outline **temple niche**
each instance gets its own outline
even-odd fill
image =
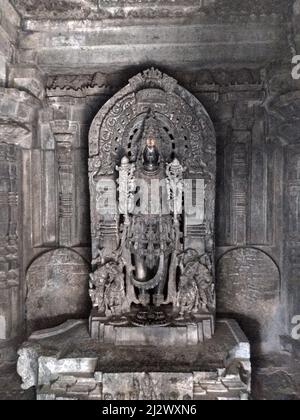
[[[198,341],[202,341],[203,329],[212,337],[214,330],[216,303],[215,295],[214,250],[215,185],[216,165],[216,143],[213,125],[202,105],[190,94],[178,85],[176,81],[154,69],[150,69],[130,80],[129,85],[109,101],[98,113],[92,124],[89,137],[90,145],[89,173],[90,178],[93,267],[90,292],[94,309],[90,319],[92,336],[96,338],[101,334],[106,335],[107,325],[174,327],[198,325],[199,331]],[[156,328],[156,334],[163,330]]]
[[[89,180],[91,204],[92,269],[89,278],[89,293],[92,305],[89,321],[69,319],[66,323],[51,329],[34,332],[19,350],[18,371],[23,380],[24,390],[35,386],[39,400],[67,398],[90,399],[167,399],[195,400],[221,397],[225,399],[247,399],[249,394],[251,369],[249,343],[236,321],[216,319],[215,243],[216,138],[213,124],[202,104],[174,79],[152,68],[130,79],[128,85],[110,99],[99,111],[93,121],[89,133]],[[49,256],[45,254],[29,270],[30,285],[28,303],[28,315],[33,316],[33,299],[37,299],[46,314],[56,309],[41,297],[35,296],[34,282],[40,282],[36,271],[47,270]],[[79,272],[69,260],[71,272],[61,270],[63,278],[68,278],[71,290],[78,286],[75,275]],[[50,255],[54,263],[68,254],[64,250]],[[133,369],[131,352],[134,345],[136,353]],[[50,277],[44,286],[55,287]],[[62,346],[71,348],[60,357]],[[77,291],[70,302],[75,306]],[[105,364],[109,354],[110,365]]]
[[[269,399],[292,400],[300,398],[300,281],[300,56],[300,0],[0,0],[0,399],[77,400],[218,400]]]

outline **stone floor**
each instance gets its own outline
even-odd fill
[[[123,341],[119,339],[118,344],[98,341],[90,337],[87,321],[69,321],[55,328],[39,331],[31,335],[27,342],[23,344],[19,351],[18,371],[23,379],[23,389],[37,388],[37,396],[38,400],[72,399],[87,400],[118,399],[159,400],[163,399],[192,400],[249,399],[251,371],[249,342],[236,322],[224,319],[216,321],[216,331],[213,337],[200,344],[174,344],[171,338],[167,343],[160,340],[151,345],[139,336],[133,335],[132,340],[135,344],[133,352],[132,343],[127,344],[127,338]]]
[[[7,400],[35,400],[35,393],[33,389],[25,391],[21,389],[21,380],[16,372],[16,367],[8,367],[10,368],[2,367],[0,370],[0,401]]]
[[[298,372],[298,376],[300,376],[300,363],[294,371],[289,371],[287,367],[270,366],[258,368],[253,370],[252,390],[252,400],[300,400],[300,377],[297,382],[295,378],[295,373]],[[11,372],[9,373],[0,369],[0,401],[7,400],[35,400],[35,394],[33,390],[22,391],[21,387],[21,380],[15,372]]]
[[[86,322],[74,321],[74,328],[71,321],[59,327],[35,333],[30,337],[28,343],[37,347],[37,352],[48,357],[55,357],[59,359],[89,357],[95,357],[99,359],[97,369],[103,372],[132,372],[144,370],[153,371],[171,371],[184,372],[192,370],[199,371],[208,368],[212,370],[224,364],[224,360],[228,354],[237,344],[239,340],[235,337],[240,332],[245,343],[249,347],[247,339],[238,327],[237,331],[231,332],[226,321],[217,321],[215,336],[212,339],[198,345],[181,346],[167,345],[135,345],[132,352],[132,346],[104,344],[90,338]],[[237,325],[233,320],[233,326]]]
[[[276,353],[262,358],[254,358],[252,361],[252,400],[300,400],[300,345],[294,342],[286,344],[285,351],[280,354]],[[126,353],[127,361],[132,370],[137,370],[142,360],[148,359],[149,363],[148,368],[153,370],[162,363],[166,371],[173,367],[172,362],[174,355],[178,361],[178,370],[189,367],[190,363],[197,361],[196,367],[200,369],[207,362],[213,363],[210,357],[211,345],[209,342],[205,344],[205,352],[207,356],[203,358],[204,350],[200,351],[196,348],[190,348],[189,351],[190,358],[187,359],[187,353],[181,349],[170,349],[166,348],[158,354],[155,353],[155,349],[136,348],[131,355]],[[21,380],[16,372],[16,368],[13,364],[0,366],[0,400],[35,400],[35,392],[31,389],[25,392],[21,388]],[[114,365],[116,370],[120,370],[122,363],[119,361],[124,360],[124,349],[118,348],[117,352],[111,352],[109,345],[103,353],[101,358],[102,362],[100,367],[104,368],[109,365]],[[62,348],[61,357],[73,355],[78,355],[81,351],[81,347],[87,337],[82,337],[82,329],[79,328],[78,333],[82,341],[73,346],[72,342]],[[218,354],[221,360],[226,343],[219,343],[219,349],[214,348],[214,355]],[[57,352],[51,346],[50,345],[48,354]],[[93,349],[90,349],[92,354],[94,353]],[[57,345],[63,344],[58,341]]]

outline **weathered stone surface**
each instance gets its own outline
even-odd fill
[[[73,330],[67,330],[65,325],[58,329],[58,335],[53,335],[42,331],[32,336],[27,344],[20,350],[19,373],[24,379],[24,387],[36,385],[38,399],[47,399],[74,398],[82,400],[104,399],[131,400],[180,400],[232,398],[238,399],[247,397],[250,390],[250,375],[251,371],[249,351],[238,352],[234,349],[241,348],[247,344],[244,334],[233,320],[217,321],[217,331],[213,339],[200,346],[191,346],[188,353],[184,345],[171,346],[166,348],[157,343],[147,347],[136,345],[135,352],[132,352],[132,347],[124,345],[118,348],[113,345],[104,345],[88,337],[86,326],[73,324]],[[147,358],[147,374],[144,369]],[[230,360],[230,364],[224,364],[224,360]],[[64,357],[59,356],[64,349]],[[69,350],[66,351],[66,342]],[[38,364],[38,377],[36,368]]]
[[[48,1],[28,0],[25,4],[20,0],[11,0],[15,6],[22,14],[25,18],[46,19],[55,19],[59,16],[64,19],[82,19],[87,18],[91,19],[116,18],[161,18],[179,17],[183,16],[188,17],[198,14],[201,16],[212,15],[213,17],[220,16],[228,19],[229,17],[254,15],[254,16],[278,14],[285,12],[286,3],[281,0],[267,0],[260,2],[253,2],[250,4],[247,0],[243,0],[238,2],[233,1],[229,3],[223,0],[120,0],[117,2],[114,0],[86,0],[82,1],[76,0],[69,1],[65,0],[61,1],[56,0]]]
[[[75,316],[79,318],[87,315],[89,310],[88,291],[88,277],[89,269],[87,264],[79,255],[72,251],[65,249],[62,249],[48,252],[35,260],[28,270],[26,279],[27,283],[27,297],[26,302],[28,326],[31,331],[36,330],[44,326],[55,326],[66,320]]]
[[[44,99],[44,85],[43,74],[36,68],[27,68],[11,67],[9,75],[9,83],[10,87],[18,89],[27,92],[31,94],[35,97],[39,99]]]
[[[0,366],[13,363],[15,342],[11,337],[20,334],[25,326],[23,292],[26,288],[25,277],[29,265],[43,252],[62,246],[75,249],[88,260],[90,256],[87,153],[88,130],[97,111],[113,95],[126,85],[127,80],[139,71],[153,65],[166,71],[203,103],[214,123],[217,134],[218,161],[217,214],[217,256],[222,258],[220,264],[233,281],[224,278],[225,292],[221,292],[221,306],[227,314],[233,311],[250,334],[252,349],[261,356],[278,347],[278,336],[291,334],[293,317],[300,313],[299,264],[299,146],[300,112],[299,99],[300,81],[292,78],[292,57],[298,53],[300,45],[300,0],[186,0],[98,0],[28,0],[0,0],[0,86],[13,88],[0,92],[0,140],[4,148],[17,146],[19,156],[13,164],[0,157],[0,220],[1,228],[0,271],[2,275],[0,297]],[[300,394],[297,340],[285,346],[284,357],[277,363],[278,353],[272,353],[266,366],[254,358],[253,395],[255,399],[298,399]],[[278,280],[278,275],[267,259],[259,262],[261,277],[253,274],[257,267],[246,270],[236,263],[235,252],[227,253],[237,247],[246,248],[256,247],[272,258],[280,269],[281,295],[279,300],[279,283],[270,281],[270,272]],[[15,392],[16,381],[0,373],[0,398],[23,398],[27,395]],[[129,364],[131,370],[157,355],[144,347]],[[76,396],[56,396],[45,389],[44,398],[77,399]],[[167,358],[158,355],[157,365],[171,365]],[[197,392],[206,400],[211,397],[200,385]],[[45,85],[43,72],[50,75],[47,85],[47,97],[43,97]],[[119,366],[117,357],[125,357],[119,347],[112,364]],[[243,355],[244,346],[235,348],[233,354]],[[232,379],[232,385],[238,392],[239,382]],[[15,384],[11,389],[5,387],[11,380]],[[17,221],[18,238],[13,238]],[[196,350],[190,349],[190,355],[195,358]],[[95,389],[95,400],[102,392]],[[215,398],[222,399],[222,394],[212,394]],[[112,356],[106,353],[106,360],[112,361]],[[187,362],[183,353],[176,355]],[[33,96],[43,101],[31,100]]]
[[[103,399],[108,400],[124,400],[171,400],[192,400],[194,396],[193,393],[193,373],[183,373],[117,373],[115,374],[109,373],[103,375]]]
[[[36,387],[38,384],[38,375],[39,369],[38,356],[37,349],[34,347],[26,346],[18,351],[19,356],[17,368],[18,373],[23,380],[22,389],[26,390],[32,387]]]
[[[270,340],[275,345],[279,338],[276,334],[280,287],[280,276],[278,268],[274,262],[265,254],[259,250],[248,248],[234,250],[224,255],[219,261],[217,278],[218,278],[217,288],[218,312],[238,318],[246,333],[254,340]]]
[[[0,86],[7,87],[8,72],[8,68],[12,60],[15,50],[15,46],[17,42],[17,34],[21,23],[21,19],[19,15],[16,11],[12,6],[8,0],[1,0],[0,17]]]
[[[159,342],[161,346],[182,345],[196,345],[202,343],[206,339],[211,339],[214,332],[214,320],[212,315],[211,317],[197,324],[192,324],[181,326],[154,327],[140,327],[128,326],[118,327],[104,324],[93,319],[92,318],[91,333],[92,337],[104,343],[114,344],[117,346],[124,346],[122,345],[132,346],[141,345],[148,346],[154,345]]]
[[[53,74],[62,73],[65,66],[77,73],[78,69],[96,71],[99,66],[107,70],[111,68],[126,69],[129,55],[133,66],[139,66],[139,64],[148,62],[157,63],[163,62],[170,68],[184,69],[190,63],[197,68],[213,64],[216,56],[222,56],[223,65],[228,65],[233,55],[237,61],[244,64],[253,62],[262,63],[267,57],[270,61],[278,59],[282,50],[286,47],[280,25],[267,28],[265,23],[258,23],[247,31],[247,36],[243,36],[239,30],[239,26],[233,27],[228,32],[228,26],[224,26],[218,31],[210,25],[197,27],[172,25],[168,26],[163,33],[159,33],[150,25],[146,30],[144,26],[116,28],[104,28],[100,34],[98,25],[95,29],[96,33],[93,37],[90,32],[87,36],[84,27],[79,35],[70,37],[68,33],[74,29],[70,28],[66,34],[61,36],[57,40],[57,31],[66,31],[66,25],[56,29],[55,33],[29,35],[24,38],[24,47],[20,49],[18,62],[22,65],[29,62],[42,68],[48,73]],[[245,47],[240,49],[235,48],[237,42]],[[181,32],[181,38],[182,42],[178,43],[178,31]],[[105,44],[100,43],[100,39],[108,37]],[[259,42],[260,47],[256,48]]]
[[[97,362],[97,358],[80,358],[64,359],[58,360],[55,358],[40,356],[38,359],[38,385],[49,385],[55,380],[59,378],[60,374],[68,373],[72,373],[76,375],[84,375],[82,376],[93,374],[95,371]]]

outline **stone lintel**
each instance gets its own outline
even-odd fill
[[[288,47],[280,25],[270,25],[255,23],[246,24],[240,32],[240,25],[232,24],[204,25],[170,24],[161,26],[152,24],[124,26],[111,25],[107,27],[101,26],[93,26],[89,23],[87,27],[73,26],[69,22],[60,25],[59,30],[53,30],[55,23],[48,29],[39,30],[23,33],[18,59],[20,63],[26,64],[30,63],[36,64],[50,74],[77,70],[94,71],[112,66],[116,69],[122,69],[129,64],[138,66],[146,63],[158,64],[164,61],[164,65],[179,68],[184,66],[199,67],[215,65],[221,62],[225,65],[231,62],[243,64],[259,65],[282,57],[282,51]]]

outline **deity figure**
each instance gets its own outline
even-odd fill
[[[157,400],[157,396],[155,391],[155,387],[152,379],[149,373],[146,373],[142,379],[141,382],[141,399],[144,400]]]
[[[121,214],[127,215],[133,210],[134,206],[134,200],[136,189],[135,176],[134,176],[136,168],[135,164],[131,164],[127,156],[124,156],[121,161],[121,165],[116,167],[116,168],[119,173],[118,183],[119,185],[119,193],[120,197],[119,204],[119,210]]]
[[[172,162],[166,165],[166,179],[168,191],[168,199],[170,207],[170,211],[173,212],[175,221],[178,215],[182,214],[182,210],[183,196],[184,185],[183,174],[186,169],[182,166],[176,157]]]
[[[183,320],[200,315],[214,313],[215,295],[212,264],[210,258],[214,252],[213,236],[206,221],[206,213],[210,210],[204,185],[206,180],[201,178],[202,183],[185,181],[186,174],[191,172],[184,166],[189,162],[184,151],[189,148],[187,143],[182,144],[183,138],[176,138],[160,119],[159,113],[150,108],[141,124],[128,127],[126,140],[112,151],[111,158],[114,165],[110,174],[103,174],[101,179],[96,178],[96,187],[108,197],[110,213],[102,211],[102,196],[96,195],[96,208],[102,217],[97,237],[102,248],[98,256],[96,246],[93,250],[93,262],[94,272],[91,276],[90,295],[97,313],[103,314],[104,322],[117,322],[126,317],[128,324],[142,326],[161,326],[172,325],[176,319]],[[199,200],[200,215],[190,215],[185,210],[190,200],[194,200],[196,195]],[[110,180],[117,181],[118,188],[107,192],[103,185],[109,185]],[[199,180],[193,172],[192,181]],[[199,157],[199,166],[203,163]]]
[[[196,311],[197,313],[198,305],[198,297],[199,299],[198,288],[194,276],[189,274],[193,274],[195,270],[193,266],[187,266],[186,270],[180,278],[179,289],[178,291],[176,304],[179,309],[179,320],[184,319],[185,315],[188,315]]]
[[[106,316],[116,318],[121,317],[128,309],[126,306],[126,298],[124,278],[122,264],[119,264],[114,261],[110,261],[98,268],[94,273],[90,275],[90,296],[94,307],[97,308],[99,313],[105,313]]]
[[[181,268],[182,272],[179,283],[176,304],[179,311],[179,319],[183,319],[185,315],[190,314],[194,315],[198,314],[209,313],[215,305],[215,291],[213,277],[211,271],[212,266],[209,258],[207,254],[200,256],[195,250],[187,250],[182,257],[182,261]]]
[[[152,174],[158,171],[159,170],[159,166],[160,154],[157,147],[155,138],[148,138],[147,141],[145,149],[144,147],[143,156],[143,161],[144,163],[143,168],[145,172]]]
[[[164,295],[168,272],[168,261],[171,254],[175,251],[176,235],[172,216],[167,208],[168,192],[165,180],[166,172],[164,167],[161,163],[160,154],[156,140],[151,135],[146,142],[141,154],[142,164],[137,168],[135,164],[129,164],[128,159],[124,157],[119,168],[119,194],[120,202],[119,209],[121,214],[125,207],[129,210],[125,213],[126,227],[126,237],[123,246],[131,251],[127,258],[133,260],[133,267],[131,273],[131,282],[138,291],[138,300],[141,305],[148,306],[152,303],[156,306],[162,305],[166,299]],[[137,187],[140,182],[138,193],[135,196],[135,204],[133,207],[130,192]],[[132,204],[130,206],[124,206],[125,199]]]

